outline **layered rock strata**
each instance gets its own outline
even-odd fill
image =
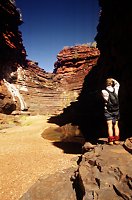
[[[85,77],[89,72],[96,64],[100,53],[98,49],[91,45],[85,44],[83,45],[79,45],[71,47],[65,47],[62,51],[61,50],[57,56],[57,61],[56,61],[54,66],[55,66],[54,72],[56,73],[56,77],[61,76],[63,78],[60,82],[64,88],[66,88],[69,90],[79,90],[82,88],[83,82]],[[63,79],[65,79],[65,81],[64,83]]]
[[[26,62],[26,52],[24,47],[22,43],[22,37],[21,33],[18,29],[18,26],[22,24],[22,20],[21,15],[19,9],[17,9],[15,5],[15,1],[8,1],[0,0],[0,52],[0,72],[1,70],[0,77],[1,82],[0,85],[0,112],[6,113],[9,114],[18,106],[16,103],[16,99],[13,97],[20,92],[16,89],[14,93],[12,88],[15,86],[9,85],[16,81],[17,77],[17,69],[19,65],[23,65],[24,66]]]
[[[12,66],[12,71],[16,69],[16,67],[15,63],[23,64],[23,63],[25,60],[26,56],[26,52],[24,47],[22,43],[22,37],[21,33],[18,29],[18,26],[22,24],[22,20],[21,17],[20,12],[12,2],[12,1],[7,0],[9,1],[0,0],[0,24],[0,62],[2,70],[2,72],[7,71],[9,72],[10,70],[11,64]],[[6,67],[4,66],[2,65],[6,65]]]
[[[17,84],[19,84],[20,93],[22,94],[27,104],[29,112],[33,114],[37,113],[38,114],[47,114],[52,115],[60,113],[72,102],[76,101],[79,94],[83,86],[83,82],[85,77],[96,63],[99,56],[99,52],[97,48],[93,47],[85,46],[81,46],[70,47],[61,51],[57,56],[58,60],[55,64],[55,68],[54,73],[48,73],[43,70],[39,68],[38,63],[31,61],[27,61],[27,68],[23,69],[23,68],[19,69],[19,74]],[[74,59],[74,63],[72,59],[76,51],[80,52],[78,58]],[[24,87],[28,91],[22,91]],[[67,59],[65,57],[67,53]],[[65,67],[64,65],[65,62]]]

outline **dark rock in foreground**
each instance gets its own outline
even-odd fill
[[[131,165],[131,155],[120,145],[108,146],[110,145],[98,145],[92,150],[87,152],[82,156],[82,160],[79,165],[79,170],[78,174],[81,186],[83,184],[84,196],[83,200],[88,199],[108,200],[115,199],[113,200],[126,199],[131,199],[132,197],[131,189],[132,185],[132,171],[130,167]]]
[[[79,158],[77,162],[79,165],[78,169],[72,168],[74,169],[69,169],[59,173],[54,174],[48,177],[43,177],[38,180],[23,196],[20,200],[26,200],[30,199],[35,200],[79,200],[118,200],[125,199],[130,200],[132,197],[131,189],[132,187],[132,180],[131,159],[131,154],[124,149],[122,145],[115,145],[111,146],[107,145],[102,145],[98,144],[93,146]],[[91,147],[89,143],[88,146]],[[85,143],[85,147],[87,146]]]
[[[30,200],[28,199],[37,200],[76,200],[76,194],[72,187],[72,184],[70,180],[71,174],[73,173],[73,169],[70,169],[66,170],[62,171],[64,172],[59,172],[50,176],[45,178],[45,177],[40,178],[32,187],[28,192],[24,194],[24,196],[19,200]]]

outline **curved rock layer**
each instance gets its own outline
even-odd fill
[[[65,51],[61,51],[61,58],[59,52],[59,58],[55,64],[55,73],[48,73],[41,69],[39,67],[35,62],[31,61],[27,61],[27,66],[24,70],[19,68],[19,75],[18,79],[17,84],[19,84],[19,91],[23,96],[28,107],[28,110],[33,114],[37,113],[38,114],[47,114],[52,115],[56,114],[61,113],[63,109],[67,107],[72,102],[76,101],[78,96],[82,89],[85,76],[86,76],[96,63],[99,56],[99,52],[97,48],[93,47],[85,47],[80,45],[75,47],[70,47],[66,50],[70,52],[65,59]],[[74,56],[74,51],[78,51],[83,56],[76,59],[74,57],[74,63],[70,58]],[[23,90],[25,87],[27,91]],[[87,49],[87,53],[85,52]],[[71,51],[72,48],[72,53]],[[69,62],[70,59],[70,64]]]

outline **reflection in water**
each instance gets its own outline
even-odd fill
[[[82,151],[82,146],[85,142],[84,138],[83,137],[79,131],[77,126],[72,126],[71,124],[67,124],[64,126],[60,127],[58,126],[54,127],[50,127],[43,131],[42,136],[44,139],[48,139],[48,140],[52,141],[53,145],[54,145],[59,148],[63,149],[64,153],[75,154],[80,154]]]

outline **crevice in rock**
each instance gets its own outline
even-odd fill
[[[95,178],[97,184],[100,190],[100,179],[99,178]]]
[[[72,182],[73,190],[75,190],[77,200],[83,200],[83,198],[85,194],[85,188],[84,188],[82,180],[80,176],[79,175],[78,171],[76,171],[75,174],[75,176],[71,178],[71,180],[73,183]]]
[[[122,197],[123,200],[131,200],[131,197],[119,191],[117,187],[114,185],[113,184],[113,188],[118,196]]]

